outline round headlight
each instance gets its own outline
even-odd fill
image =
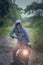
[[[28,55],[28,50],[25,49],[22,51],[24,56]]]

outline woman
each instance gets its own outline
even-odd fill
[[[14,32],[18,40],[17,46],[15,47],[15,49],[13,50],[14,51],[14,55],[13,56],[15,57],[16,56],[16,51],[17,51],[17,49],[21,47],[21,43],[22,45],[27,45],[30,44],[30,40],[29,37],[26,31],[25,31],[25,29],[22,27],[22,21],[21,20],[17,20],[14,28],[13,28],[13,30],[10,32],[10,37],[15,38],[14,33]],[[15,59],[15,58],[14,59]]]

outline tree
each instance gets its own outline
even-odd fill
[[[9,2],[6,0],[0,0],[0,16],[1,18],[7,14],[8,11],[9,13]]]
[[[20,13],[20,11],[23,9],[17,6],[19,5],[14,4],[16,3],[11,1],[13,0],[0,0],[0,26],[4,26],[2,25],[6,26],[11,25],[15,22],[16,19],[20,19],[21,18]],[[14,0],[14,1],[15,1],[16,0]],[[2,24],[2,22],[3,22],[3,23]]]
[[[43,3],[41,3],[33,2],[33,3],[25,7],[27,8],[24,10],[26,14],[27,12],[31,13],[32,10],[32,13],[36,12],[37,14],[37,11],[40,17],[40,14],[42,14],[43,8]],[[38,11],[38,10],[39,10],[40,11]]]
[[[11,3],[11,6],[9,10],[10,12],[9,11],[9,16],[8,16],[12,21],[13,19],[13,22],[16,20],[21,18],[21,14],[20,16],[21,12],[19,12],[23,9],[17,6],[19,5],[17,5],[13,3]]]
[[[35,2],[34,2],[31,4],[26,6],[25,13],[26,13],[32,10],[33,12],[33,10],[37,10],[37,5],[39,5]]]

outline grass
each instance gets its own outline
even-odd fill
[[[23,27],[27,27],[26,28],[30,27],[31,23],[32,22],[24,22],[23,25]]]
[[[0,37],[4,37],[9,35],[10,31],[12,28],[13,27],[1,27],[0,30]]]

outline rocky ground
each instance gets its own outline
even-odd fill
[[[0,40],[0,65],[10,65],[10,61],[12,61],[12,47],[11,49],[12,42],[11,44],[12,41],[8,39],[10,38],[6,39],[8,38],[3,38],[1,39]]]

